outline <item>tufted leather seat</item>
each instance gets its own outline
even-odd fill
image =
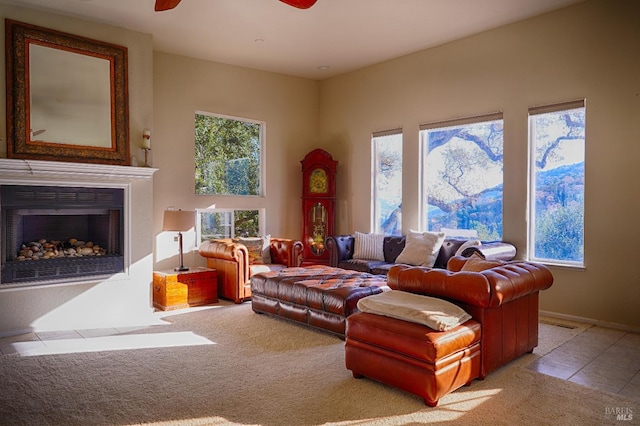
[[[385,277],[320,265],[315,265],[303,268],[291,268],[255,274],[251,279],[252,308],[255,312],[274,315],[292,320],[339,335],[344,337],[346,317],[358,311],[357,303],[361,298],[388,290]]]

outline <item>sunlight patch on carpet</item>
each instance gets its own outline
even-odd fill
[[[16,342],[11,345],[14,351],[21,356],[33,356],[90,352],[159,348],[164,348],[185,346],[212,345],[216,343],[192,332],[169,332],[167,333],[135,334],[131,335],[107,336],[90,338],[64,339],[22,342]]]
[[[444,396],[438,403],[437,407],[429,407],[425,406],[424,410],[393,416],[364,419],[360,419],[353,421],[348,421],[325,423],[325,425],[337,426],[358,425],[366,424],[395,425],[422,424],[437,422],[461,422],[467,414],[499,394],[503,390],[498,388],[494,389],[471,390],[467,387],[464,387]]]
[[[247,426],[253,426],[249,425],[241,423],[232,422],[222,417],[205,417],[201,418],[195,418],[176,420],[144,423],[148,426],[175,426],[187,424],[190,426],[214,426],[218,425],[225,426],[240,425]],[[260,426],[255,424],[254,426]]]
[[[438,404],[437,409],[450,415],[455,414],[455,417],[450,419],[458,418],[481,405],[500,393],[503,389],[497,388],[491,389],[473,390],[473,382],[470,387],[463,387],[443,397]]]

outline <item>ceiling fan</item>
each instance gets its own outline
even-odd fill
[[[175,8],[179,4],[181,0],[156,0],[155,5],[155,11],[162,11],[169,10]],[[280,1],[297,8],[302,9],[307,9],[314,5],[317,0],[280,0]]]

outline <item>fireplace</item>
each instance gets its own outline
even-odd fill
[[[74,213],[101,213],[105,210],[122,212],[123,220],[115,242],[121,243],[117,250],[123,253],[124,270],[117,273],[98,271],[93,266],[86,273],[83,266],[73,266],[83,272],[69,278],[63,278],[59,275],[49,275],[56,278],[41,278],[5,284],[0,280],[0,336],[35,331],[67,330],[109,327],[122,323],[125,317],[128,324],[133,313],[145,315],[152,312],[151,287],[154,260],[153,251],[154,238],[153,233],[154,212],[153,205],[153,175],[158,169],[143,167],[0,158],[0,194],[3,186],[45,187],[117,189],[123,191],[124,207],[107,208],[101,205],[89,207],[81,206],[87,210]],[[5,237],[5,224],[0,217],[0,266],[4,269],[5,262],[15,266],[14,260],[6,261],[7,253]],[[53,213],[48,200],[40,207],[46,213]],[[4,206],[5,198],[0,198],[0,211]],[[120,258],[119,254],[109,255],[103,258]],[[120,262],[112,271],[123,269]],[[78,258],[72,263],[83,262],[86,258]],[[52,259],[64,264],[65,259]],[[108,243],[98,242],[108,248]],[[86,225],[95,229],[97,225]],[[76,204],[73,209],[81,210]]]
[[[1,217],[3,230],[1,239],[2,271],[0,286],[23,284],[34,285],[59,281],[70,281],[115,274],[124,271],[124,189],[117,188],[16,185],[2,185],[0,189]]]

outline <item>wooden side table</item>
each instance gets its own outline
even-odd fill
[[[158,309],[163,310],[171,310],[203,305],[218,302],[216,270],[202,267],[196,267],[186,271],[175,271],[171,270],[163,271],[154,271],[153,276],[153,306]]]

